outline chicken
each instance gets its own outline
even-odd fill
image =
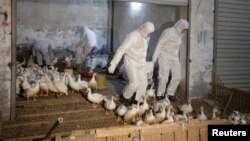
[[[135,117],[138,111],[138,107],[139,109],[138,105],[134,105],[134,104],[130,107],[132,108],[129,108],[126,112],[124,116],[124,124],[126,124],[130,122],[135,122]]]
[[[181,111],[187,113],[187,114],[192,112],[193,110],[191,103],[191,100],[189,100],[188,104],[181,105],[177,105],[177,108]]]
[[[150,124],[154,124],[156,122],[156,118],[153,114],[153,110],[151,109],[149,109],[146,113],[145,117],[144,118],[144,122]]]
[[[127,107],[125,105],[121,105],[117,108],[116,112],[118,116],[117,119],[118,121],[119,119],[119,118],[124,116],[127,110]]]
[[[155,102],[153,108],[154,112],[158,112],[158,111],[160,107],[161,106],[165,107],[171,104],[171,103],[168,98],[168,97],[163,98],[165,99]]]
[[[64,93],[67,97],[68,95],[68,88],[65,83],[67,74],[66,72],[63,76],[63,78],[59,81],[55,81],[53,82],[55,86],[59,91],[60,94],[59,95],[62,93]]]
[[[212,111],[212,120],[219,119],[221,114],[221,112],[218,108],[214,107]]]
[[[113,111],[116,107],[116,103],[113,101],[117,99],[113,96],[111,96],[111,99],[109,99],[106,97],[104,97],[104,103],[105,101],[104,105],[105,109],[105,113],[108,114],[108,111]]]
[[[73,80],[72,76],[71,75],[67,75],[68,77],[69,82],[69,86],[73,91],[72,90],[72,94],[74,90],[75,91],[79,92],[80,91],[82,87],[81,86],[77,81]]]
[[[207,117],[204,113],[204,109],[201,105],[200,109],[201,107],[201,114],[197,115],[197,119],[201,120],[204,121],[202,120],[207,120]]]
[[[163,106],[160,106],[160,108],[159,112],[155,114],[156,120],[155,121],[156,123],[160,123],[165,120],[166,116],[166,113],[165,108],[167,107]]]
[[[89,87],[93,89],[97,90],[97,82],[95,78],[96,77],[96,73],[94,73],[91,79],[88,84]]]
[[[92,106],[97,107],[99,103],[101,103],[104,99],[104,97],[106,97],[101,94],[97,93],[93,93],[91,92],[91,88],[87,88],[88,92],[87,97],[88,100],[94,104],[96,104]]]
[[[146,92],[146,95],[150,98],[154,98],[155,101],[155,89],[152,87],[154,87],[154,83],[153,82],[150,88],[150,90],[149,88]]]
[[[84,81],[81,80],[81,75],[79,73],[77,83],[80,85],[81,89],[86,89],[88,86],[88,82]]]
[[[188,122],[188,117],[186,112],[182,112],[184,113],[182,115],[178,114],[174,116],[176,117],[174,117],[176,121],[183,121]]]
[[[48,84],[44,77],[45,76],[42,76],[40,84],[41,95],[43,95],[43,92],[46,92],[46,95],[44,96],[48,96],[49,88]]]
[[[143,100],[143,102],[139,107],[138,116],[141,118],[144,113],[149,109],[149,106],[147,102],[147,96],[145,96]]]
[[[164,120],[162,123],[164,124],[165,123],[173,123],[174,121],[174,112],[171,111],[167,119],[168,120]]]
[[[29,100],[30,99],[28,98],[33,97],[34,102],[36,100],[35,97],[36,97],[38,92],[39,92],[39,86],[40,80],[39,80],[37,81],[35,86],[27,89],[26,88],[25,93],[27,100],[28,102]]]
[[[22,76],[24,77],[22,84],[23,85],[21,85],[23,90],[25,91],[27,89],[31,88],[31,86],[28,81],[27,78],[27,76],[26,75]]]

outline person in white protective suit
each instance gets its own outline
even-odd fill
[[[163,96],[169,96],[170,100],[175,101],[176,99],[174,96],[177,88],[181,80],[181,65],[179,59],[179,49],[181,44],[182,32],[186,29],[188,29],[189,25],[187,21],[183,19],[180,19],[173,27],[165,29],[157,43],[155,51],[153,55],[152,62],[155,63],[158,58],[159,69],[159,73],[158,78],[159,82],[157,94],[158,98],[161,99],[165,97]],[[170,71],[171,71],[172,77],[166,92],[165,94],[166,86],[167,84]]]
[[[44,40],[38,40],[34,42],[32,49],[32,53],[33,57],[35,57],[37,62],[39,66],[44,66],[44,62],[46,66],[52,66],[53,64],[53,51],[51,45],[48,41]]]
[[[128,79],[129,79],[129,83],[125,88],[123,93],[123,97],[126,99],[131,99],[131,98],[136,91],[135,101],[140,102],[144,96],[146,92],[147,84],[146,59],[148,44],[147,40],[150,36],[151,33],[154,32],[154,25],[150,22],[146,22],[138,29],[127,35],[125,39],[121,45],[117,50],[114,57],[113,58],[108,69],[109,73],[113,73],[115,69],[124,54],[124,64]]]
[[[82,29],[81,27],[80,36],[80,41],[75,45],[76,61],[76,69],[79,73],[81,71],[82,65],[84,62],[87,56],[91,51],[92,49],[96,47],[97,43],[96,36],[94,32],[86,26],[85,25]]]

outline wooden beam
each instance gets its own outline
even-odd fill
[[[117,136],[128,135],[132,133],[140,131],[145,135],[153,135],[158,134],[164,133],[162,134],[173,132],[181,128],[184,130],[201,128],[205,128],[210,124],[228,124],[230,123],[226,120],[210,120],[204,121],[196,120],[192,120],[188,123],[180,122],[176,123],[166,124],[146,125],[138,126],[131,126],[119,127],[115,127],[100,129],[96,129],[96,137],[102,137]]]

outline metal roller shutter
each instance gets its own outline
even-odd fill
[[[148,3],[161,4],[172,5],[183,6],[187,6],[188,4],[188,0],[112,0],[115,1],[120,1],[135,2]]]
[[[216,73],[225,84],[227,86],[250,92],[250,0],[216,0],[215,3],[215,63],[214,68]]]

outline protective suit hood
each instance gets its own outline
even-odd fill
[[[176,29],[181,33],[183,30],[188,29],[189,25],[189,24],[186,20],[182,19],[180,19],[174,26],[175,30]]]
[[[138,30],[139,30],[139,31],[142,35],[142,36],[146,38],[148,34],[154,32],[155,29],[153,24],[151,22],[147,22],[142,25],[141,26]]]

